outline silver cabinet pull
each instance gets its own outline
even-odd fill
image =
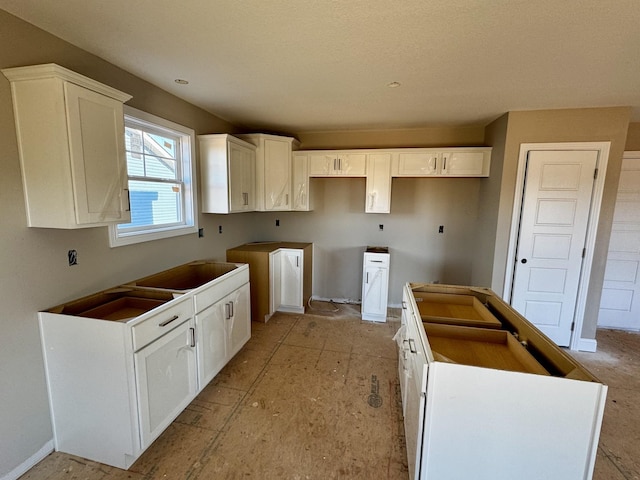
[[[169,319],[162,322],[157,326],[164,327],[168,325],[179,318],[179,316],[177,315],[175,315]]]
[[[375,263],[383,263],[383,261],[381,260],[370,260],[370,262]]]
[[[230,317],[233,317],[234,315],[234,303],[232,302],[229,303],[230,307]]]
[[[195,332],[195,328],[191,327],[190,329],[189,327],[190,334],[190,338],[191,342],[190,343],[190,347],[195,347],[196,345]]]
[[[405,301],[403,299],[402,304],[402,309],[405,310],[407,309],[407,305]]]
[[[131,207],[130,190],[128,189],[123,189],[126,191],[127,199],[127,209],[126,207],[125,211],[131,211]]]
[[[369,272],[367,272],[366,275],[366,279],[365,283],[368,284],[369,282]]]
[[[231,312],[230,305],[231,304],[227,303],[225,305],[225,319],[227,320],[231,318]]]

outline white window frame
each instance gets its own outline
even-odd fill
[[[198,233],[198,228],[196,208],[197,202],[197,194],[195,174],[195,149],[196,143],[194,130],[129,106],[124,105],[125,127],[128,121],[141,126],[147,126],[157,130],[165,130],[170,134],[179,136],[181,140],[181,160],[182,180],[184,187],[183,222],[177,225],[139,229],[129,232],[119,232],[116,225],[109,225],[109,238],[110,248],[184,235]]]

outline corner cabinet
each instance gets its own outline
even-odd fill
[[[198,140],[200,149],[202,212],[223,214],[254,211],[256,203],[255,187],[256,147],[250,143],[227,134],[198,135]]]
[[[255,179],[256,199],[255,211],[292,211],[292,197],[291,193],[292,183],[292,148],[298,143],[295,138],[257,133],[237,135],[238,138],[245,140],[256,146],[256,175]]]
[[[197,261],[51,308],[38,314],[53,428],[55,449],[127,470],[250,338],[249,270],[247,265]]]
[[[542,479],[587,480],[592,478],[607,390],[596,378],[490,290],[482,288],[424,284],[406,284],[403,289],[402,325],[396,336],[399,349],[399,373],[410,479],[450,480],[470,478],[480,480],[535,480]]]
[[[131,96],[54,64],[3,69],[2,73],[10,80],[27,215],[28,226],[71,229],[130,222],[130,217],[124,135],[123,105]]]

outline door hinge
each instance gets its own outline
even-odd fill
[[[586,255],[586,248],[587,247],[583,248],[582,254],[582,258],[584,259]]]
[[[597,179],[598,173],[598,169],[597,167],[594,171],[594,177],[592,178]]]

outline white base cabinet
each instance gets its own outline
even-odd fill
[[[598,380],[489,290],[481,288],[406,284],[403,290],[403,324],[396,337],[399,347],[399,368],[410,479],[457,480],[467,478],[482,480],[537,480],[541,479],[580,480],[592,478],[607,390]],[[461,298],[479,300],[482,308],[499,320],[500,328],[468,326],[468,318],[446,310],[448,303],[455,309],[464,308]],[[504,355],[481,353],[499,347]],[[435,295],[429,300],[425,295]]]
[[[271,253],[269,257],[271,287],[271,312],[280,311],[294,313],[304,313],[303,292],[303,250],[295,249],[283,248]]]
[[[250,333],[249,266],[201,261],[185,265],[40,312],[39,320],[56,450],[79,456],[127,470],[142,453],[165,429],[249,339]]]
[[[363,266],[363,275],[361,317],[364,320],[380,322],[385,322],[387,315],[388,290],[389,276],[390,257],[389,253],[377,253],[368,251],[364,253]]]

